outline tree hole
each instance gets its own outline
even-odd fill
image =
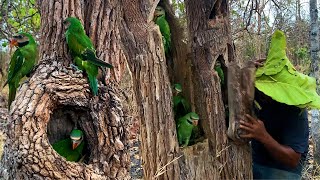
[[[211,10],[209,17],[209,19],[215,19],[220,16],[221,16],[225,17],[227,14],[227,0],[217,0],[214,4]]]
[[[83,144],[84,142],[83,148],[79,155],[74,155],[81,157],[77,160],[69,160],[72,161],[79,161],[88,164],[90,161],[91,153],[96,144],[98,144],[95,128],[90,114],[90,110],[85,108],[72,106],[64,106],[58,108],[54,110],[49,121],[47,128],[47,134],[50,144],[56,147],[63,148],[63,150],[56,150],[60,155],[65,157],[67,156],[62,154],[70,154],[71,154],[70,149],[72,149],[70,134],[73,129],[80,129],[83,133]],[[58,151],[63,151],[63,153],[59,153]],[[69,149],[65,151],[64,149]]]
[[[214,4],[212,8],[211,9],[209,16],[208,23],[209,27],[213,28],[218,27],[224,25],[226,21],[224,20],[228,18],[227,8],[227,4],[226,0],[217,0]]]
[[[227,67],[225,63],[225,61],[222,55],[221,56],[220,54],[215,63],[215,69],[219,77],[220,81],[220,85],[222,97],[223,105],[224,105],[225,115],[226,126],[228,129],[229,123],[229,114],[228,99],[227,77]]]

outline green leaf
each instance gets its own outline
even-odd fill
[[[315,108],[320,109],[320,98],[316,92],[316,80],[313,78],[303,74],[296,71],[286,55],[286,39],[284,33],[278,30],[272,36],[270,48],[266,62],[264,66],[257,69],[256,76],[255,87],[273,99],[279,102],[300,107],[301,108]]]
[[[7,47],[8,46],[8,42],[3,42],[2,45],[2,47]]]

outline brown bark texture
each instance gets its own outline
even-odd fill
[[[179,156],[179,150],[176,137],[176,133],[172,110],[172,95],[165,57],[162,42],[162,38],[159,29],[152,20],[154,11],[159,1],[138,1],[134,0],[130,1],[124,0],[122,2],[124,15],[123,24],[121,32],[122,41],[127,55],[128,64],[132,74],[135,95],[137,102],[140,121],[141,149],[142,161],[143,161],[144,179],[180,179],[180,172],[177,160],[167,166],[164,166]]]
[[[76,1],[49,0],[38,2],[41,12],[42,23],[40,45],[40,64],[30,80],[22,85],[13,104],[8,125],[8,136],[2,161],[1,173],[5,178],[62,179],[128,179],[128,163],[126,127],[122,106],[118,97],[119,92],[116,82],[120,81],[126,64],[131,72],[134,95],[140,120],[141,152],[143,163],[144,179],[252,179],[250,153],[247,145],[238,146],[228,140],[222,95],[227,90],[220,87],[220,80],[213,67],[218,58],[226,68],[234,59],[229,26],[227,0],[209,1],[186,1],[189,36],[191,47],[190,57],[186,57],[185,44],[177,44],[177,57],[184,56],[173,68],[178,70],[179,64],[188,65],[181,71],[187,82],[192,82],[192,84],[182,83],[188,87],[189,96],[193,104],[193,109],[200,115],[201,121],[207,140],[190,147],[180,150],[177,143],[176,130],[172,109],[172,95],[168,69],[163,48],[161,35],[159,29],[152,20],[155,9],[159,1],[155,0],[88,1],[84,0]],[[93,41],[97,50],[98,57],[113,64],[115,68],[110,71],[111,80],[106,87],[101,84],[98,97],[92,97],[85,76],[67,67],[71,61],[65,41],[62,20],[69,16],[77,16],[85,25],[86,31]],[[75,163],[67,162],[54,151],[50,144],[68,131],[60,127],[70,128],[72,124],[78,124],[84,131],[87,144],[86,152],[88,154],[83,163]]]
[[[250,114],[248,115],[254,116],[253,108],[254,94],[254,88],[255,90],[254,84],[256,68],[253,61],[248,61],[243,68],[238,63],[234,62],[229,64],[228,71],[228,96],[229,118],[228,137],[237,142],[242,143],[248,143],[248,140],[242,139],[239,135],[247,133],[238,127],[240,126],[239,120],[246,120],[245,114]]]
[[[32,78],[27,82],[23,84],[13,104],[8,124],[7,138],[4,149],[4,154],[2,160],[2,176],[9,179],[43,179],[48,178],[57,179],[61,178],[66,179],[78,178],[85,179],[108,179],[117,178],[124,179],[128,178],[127,170],[129,161],[125,145],[126,141],[123,117],[121,103],[113,87],[101,87],[101,95],[98,97],[91,97],[91,93],[88,89],[87,81],[83,78],[82,74],[76,73],[71,70],[61,68],[60,60],[49,59],[42,61]],[[62,108],[65,111],[72,111],[77,114],[82,111],[88,112],[84,117],[73,119],[73,117],[59,117],[66,121],[70,121],[71,124],[77,123],[84,131],[86,142],[88,147],[86,164],[69,162],[55,152],[50,144],[47,129],[49,130],[50,124],[61,122],[54,117],[54,110]],[[61,131],[57,130],[51,133],[61,133]],[[69,127],[62,126],[62,128],[73,128]]]
[[[228,1],[224,0],[212,1],[202,0],[196,1],[186,0],[186,7],[189,37],[191,45],[191,55],[194,68],[192,69],[193,81],[195,111],[200,114],[200,123],[203,128],[206,137],[209,140],[203,144],[196,144],[191,150],[185,149],[184,152],[187,164],[185,165],[186,172],[191,171],[185,179],[252,179],[250,149],[248,144],[240,146],[237,145],[227,137],[227,124],[225,116],[225,108],[227,104],[227,88],[220,83],[220,79],[214,68],[216,61],[220,61],[226,78],[229,77],[226,70],[231,62],[239,62],[235,59],[231,35],[229,17]],[[207,159],[212,163],[200,163],[201,159]],[[203,153],[197,153],[196,149],[202,149]]]
[[[41,13],[40,62],[32,76],[28,81],[22,82],[10,111],[7,126],[7,139],[5,143],[3,156],[1,161],[0,176],[8,179],[130,179],[128,171],[130,162],[128,152],[126,126],[126,117],[123,113],[123,107],[119,98],[119,93],[117,82],[120,81],[125,62],[125,58],[120,47],[120,39],[118,27],[121,13],[118,9],[118,1],[74,1],[50,0],[38,2]],[[65,28],[62,21],[69,16],[77,16],[85,25],[87,34],[91,37],[97,50],[97,56],[101,59],[115,65],[114,69],[107,75],[108,85],[99,84],[99,96],[93,97],[88,84],[87,78],[81,73],[69,68],[71,61],[64,36]],[[63,137],[67,137],[74,126],[83,130],[84,134],[85,145],[83,162],[77,163],[67,161],[53,150],[51,144]]]

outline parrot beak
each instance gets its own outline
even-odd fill
[[[63,23],[64,29],[68,29],[69,25],[70,25],[70,22],[66,20],[64,20]]]
[[[79,143],[78,142],[74,142],[73,140],[72,145],[72,150],[76,149],[78,147]]]
[[[198,125],[198,120],[193,120],[192,123],[195,127],[196,126]]]
[[[18,41],[15,39],[11,39],[9,43],[9,54],[11,54],[12,50],[12,49],[14,46],[18,46]]]
[[[155,11],[154,13],[154,17],[157,17],[161,15],[159,12],[160,11]]]
[[[9,44],[10,48],[15,47],[13,46],[18,46],[18,41],[15,39],[11,39]]]

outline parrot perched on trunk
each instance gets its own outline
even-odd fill
[[[224,73],[222,69],[221,62],[217,60],[215,65],[214,68],[218,75],[219,76],[221,85],[224,85],[225,81],[224,83],[225,80],[224,77]]]
[[[198,125],[199,116],[195,113],[193,112],[191,112],[180,118],[179,119],[177,123],[177,133],[178,137],[179,145],[183,147],[188,146],[189,142],[192,132],[193,128]]]
[[[98,95],[98,83],[97,79],[98,73],[98,67],[104,67],[113,68],[112,65],[101,60],[96,57],[96,52],[90,39],[86,34],[83,27],[81,23],[77,18],[73,17],[69,17],[63,22],[67,28],[67,30],[65,34],[67,43],[72,55],[73,60],[76,65],[80,70],[85,71],[88,77],[90,88],[92,89],[93,95]]]
[[[181,85],[179,84],[174,84],[173,93],[173,106],[175,118],[176,120],[185,115],[189,112],[190,112],[190,105],[186,99],[181,95],[182,89]]]
[[[70,137],[66,139],[58,141],[52,145],[53,148],[57,153],[66,158],[67,161],[73,161],[78,162],[81,158],[83,156],[82,152],[84,148],[83,133],[81,130],[77,129],[73,129],[70,134]]]
[[[168,57],[169,51],[170,53],[171,43],[171,36],[170,27],[165,17],[165,11],[161,6],[157,6],[154,13],[154,22],[159,26],[161,34],[162,34],[163,45],[164,47],[165,53]]]
[[[8,76],[6,81],[3,87],[7,85],[8,83],[9,88],[8,109],[10,109],[11,102],[15,99],[16,91],[19,86],[20,80],[25,76],[29,75],[32,71],[38,59],[38,52],[37,45],[32,35],[24,32],[21,32],[16,35],[10,40],[10,49],[14,46],[18,47],[17,48],[13,55],[12,54],[11,60],[9,65]]]

